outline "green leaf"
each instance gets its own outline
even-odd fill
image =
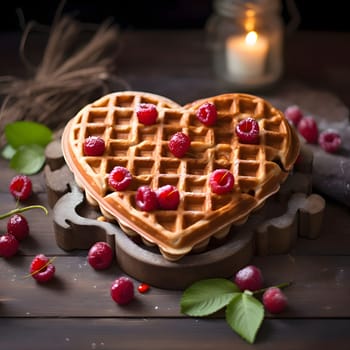
[[[232,282],[228,280],[219,278],[213,278],[196,282],[186,289],[183,294],[180,302],[181,308],[181,312],[190,316],[206,316],[219,310],[228,304],[233,297],[239,290],[237,286]]]
[[[23,145],[27,145],[36,144],[45,147],[52,139],[52,134],[51,130],[44,125],[36,122],[30,121],[18,121],[11,123],[7,124],[5,128],[5,134],[7,141],[12,147],[16,149]]]
[[[16,152],[16,151],[11,145],[7,144],[2,150],[2,157],[8,160],[9,160],[13,157]]]
[[[17,150],[15,154],[12,158],[10,162],[10,167],[16,170],[17,172],[28,175],[34,174],[40,171],[45,162],[44,147],[37,145],[28,145],[26,146],[22,146]]]
[[[246,293],[236,294],[227,306],[226,311],[226,320],[233,330],[243,338],[250,343],[254,343],[257,333],[261,325],[264,318],[264,308],[260,301],[251,295]]]

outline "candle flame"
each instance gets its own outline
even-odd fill
[[[253,31],[248,32],[245,38],[245,41],[247,45],[252,46],[256,44],[258,37],[258,36],[257,32]]]
[[[245,15],[246,15],[246,19],[244,23],[245,30],[248,32],[254,30],[256,26],[256,14],[254,10],[252,9],[247,9]]]

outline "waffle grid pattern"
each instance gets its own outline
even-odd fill
[[[259,206],[270,195],[278,190],[290,167],[286,162],[285,155],[291,141],[286,122],[280,112],[267,104],[265,100],[247,95],[235,94],[222,95],[208,99],[216,105],[218,112],[218,121],[214,127],[205,127],[196,119],[196,111],[204,101],[193,102],[189,107],[180,107],[175,102],[150,94],[130,92],[107,95],[84,109],[73,119],[74,123],[71,128],[72,150],[75,158],[79,160],[82,170],[94,184],[86,190],[100,205],[106,211],[113,217],[137,232],[148,241],[156,244],[164,251],[172,255],[181,256],[219,232],[222,228],[247,217],[250,211]],[[166,184],[176,185],[182,197],[177,211],[157,211],[150,213],[142,212],[137,209],[134,198],[137,188],[142,185],[149,185],[154,190]],[[208,181],[210,173],[217,168],[226,168],[233,172],[235,179],[235,187],[232,194],[221,196],[211,193]],[[234,131],[238,122],[249,116],[258,120],[260,131],[260,145],[244,145],[239,143]],[[133,175],[132,187],[126,191],[116,192],[108,187],[108,176],[113,167],[118,165],[126,167]],[[168,148],[168,140],[178,130],[190,135],[191,149],[185,157],[178,159],[171,154]],[[146,126],[138,123],[134,107],[143,102],[156,104],[159,113],[156,125]],[[99,135],[106,141],[106,151],[103,157],[88,157],[83,155],[83,144],[86,136]],[[96,194],[104,199],[104,204],[96,198]],[[87,185],[84,175],[80,182]]]

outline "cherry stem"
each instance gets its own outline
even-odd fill
[[[290,282],[286,282],[273,286],[279,288],[281,288],[279,289],[285,288],[291,285],[292,284],[291,280]],[[253,294],[257,294],[265,292],[268,289],[272,287],[265,287],[267,288],[260,289],[253,292]]]
[[[229,172],[227,170],[222,176],[219,181],[218,180],[219,185],[223,185],[223,181],[227,176]]]
[[[44,211],[46,215],[48,215],[48,211],[44,206],[38,205],[32,205],[24,207],[20,208],[17,208],[5,213],[0,215],[0,220],[12,216],[12,215],[27,211],[33,209],[40,209]]]
[[[166,195],[166,197],[170,197],[171,195],[177,191],[177,189],[175,189],[173,190]]]

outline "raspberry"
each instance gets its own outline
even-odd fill
[[[259,126],[258,122],[254,119],[249,117],[240,121],[236,126],[236,131],[239,141],[240,142],[246,144],[258,144],[259,142]]]
[[[113,251],[111,247],[108,243],[102,241],[94,244],[89,250],[87,259],[89,263],[94,269],[98,270],[102,270],[107,268],[111,265],[113,258]]]
[[[29,198],[32,193],[32,183],[29,177],[25,175],[17,175],[11,180],[9,188],[11,194],[18,200],[23,201]]]
[[[322,149],[329,153],[333,153],[337,152],[340,147],[341,143],[341,138],[338,132],[334,130],[324,130],[326,131],[321,132],[318,139],[318,142]]]
[[[233,189],[234,185],[234,178],[233,174],[226,169],[218,169],[211,173],[209,180],[210,187],[212,192],[218,194],[224,194],[229,192]]]
[[[138,118],[139,122],[145,125],[150,125],[155,124],[158,116],[158,112],[156,107],[154,104],[148,103],[140,103],[136,108],[136,114]]]
[[[0,237],[0,256],[4,257],[5,258],[9,258],[13,256],[17,253],[19,247],[19,243],[15,236],[9,233],[5,234]]]
[[[307,116],[300,120],[300,121],[297,128],[299,132],[307,142],[312,144],[316,144],[318,140],[318,129],[317,124],[314,118],[310,116]]]
[[[156,192],[151,189],[150,187],[146,186],[142,186],[137,189],[135,200],[136,200],[136,205],[143,211],[152,211],[157,209],[158,207],[158,202]]]
[[[121,305],[123,305],[127,304],[133,300],[134,296],[134,285],[132,281],[132,280],[127,277],[120,277],[114,281],[111,287],[110,293],[113,300],[117,303]]]
[[[247,290],[254,291],[255,291],[262,288],[263,286],[263,277],[260,269],[253,265],[248,265],[236,273],[234,280],[235,283],[241,291]]]
[[[130,172],[125,168],[120,166],[115,166],[109,175],[108,180],[110,186],[116,190],[119,191],[125,190],[130,184],[132,180],[132,176]]]
[[[159,205],[161,209],[172,210],[176,210],[178,206],[180,201],[180,197],[179,192],[175,186],[170,185],[166,185],[159,188],[156,193],[157,195]]]
[[[47,282],[53,278],[55,273],[55,266],[51,263],[49,258],[42,254],[38,254],[32,261],[30,267],[30,273],[34,279],[36,279],[38,282],[43,283]]]
[[[182,132],[176,132],[171,138],[169,142],[168,146],[173,155],[179,158],[182,158],[186,153],[190,147],[191,143],[191,141],[188,135],[187,135]]]
[[[104,153],[105,149],[105,143],[103,139],[97,136],[90,136],[85,139],[83,146],[84,155],[89,156],[100,156]]]
[[[199,121],[205,125],[207,126],[211,126],[215,124],[217,120],[217,110],[215,104],[209,102],[205,102],[207,103],[202,104],[197,111],[196,115]]]
[[[284,311],[287,306],[287,298],[280,288],[276,287],[270,287],[264,292],[262,300],[265,307],[267,311],[268,311],[275,314]]]
[[[303,114],[299,106],[295,105],[290,105],[292,106],[287,107],[284,113],[289,122],[293,124],[296,128],[303,117]]]
[[[7,223],[7,232],[15,236],[15,237],[18,241],[22,240],[28,236],[29,234],[29,226],[27,221],[25,217],[19,214],[13,214],[9,219]]]

